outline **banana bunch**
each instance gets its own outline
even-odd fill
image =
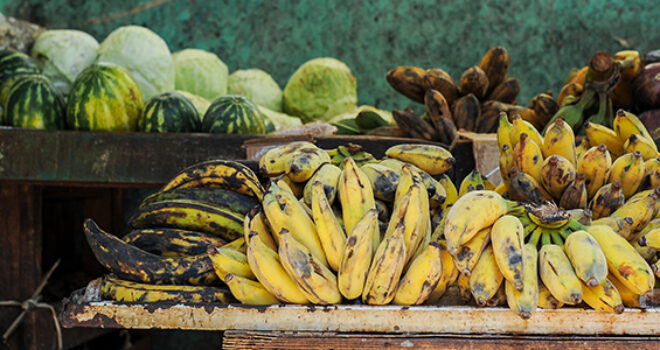
[[[497,131],[499,114],[503,112],[511,115],[518,114],[538,128],[542,128],[545,124],[558,110],[558,104],[549,94],[543,93],[534,97],[527,106],[518,106],[516,101],[520,88],[517,78],[507,78],[510,59],[507,50],[502,47],[495,47],[486,52],[479,64],[464,70],[457,85],[448,73],[439,68],[426,69],[412,66],[400,66],[387,73],[387,81],[395,90],[414,101],[425,105],[426,111],[423,116],[418,116],[410,109],[393,111],[393,116],[399,128],[397,133],[431,141],[437,141],[450,145],[456,138],[458,129],[482,133],[491,133]]]

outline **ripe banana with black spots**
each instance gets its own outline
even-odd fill
[[[440,280],[426,302],[428,304],[436,304],[444,294],[449,286],[455,282],[459,275],[459,271],[454,264],[452,257],[447,250],[446,240],[438,239],[434,242],[437,242],[441,251],[440,253],[443,271]]]
[[[504,279],[496,263],[492,246],[488,246],[483,252],[472,273],[468,278],[470,290],[476,302],[480,306],[486,306],[487,302],[496,295]]]
[[[405,256],[406,252],[404,237],[405,226],[400,222],[394,229],[392,233],[384,238],[378,247],[374,255],[373,260],[369,269],[362,293],[362,301],[367,304],[374,305],[385,305],[391,302],[395,295],[405,264]]]
[[[565,241],[564,249],[575,270],[575,274],[589,287],[595,287],[604,282],[608,272],[607,262],[603,253],[596,240],[586,231],[581,230],[573,232]]]
[[[624,151],[627,153],[632,153],[638,151],[641,153],[642,157],[645,161],[650,159],[657,158],[659,155],[657,148],[654,141],[650,141],[642,136],[636,134],[632,134],[624,143]]]
[[[539,147],[543,147],[543,137],[535,127],[530,123],[521,118],[519,115],[515,115],[511,118],[512,124],[512,128],[510,134],[509,134],[512,147],[515,149],[515,147],[520,140],[521,133],[526,133],[530,140],[534,141]]]
[[[559,200],[564,191],[576,178],[576,170],[572,163],[562,156],[556,155],[552,155],[546,159],[543,163],[541,171],[542,184],[548,192],[554,199]]]
[[[579,165],[580,160],[583,156],[591,147],[588,140],[585,138],[578,142],[575,148],[576,152],[576,159]]]
[[[231,249],[241,252],[245,254],[247,250],[247,244],[243,236],[235,240],[228,243],[221,247]]]
[[[204,233],[177,229],[152,229],[134,230],[122,238],[122,240],[150,253],[167,257],[176,257],[197,255],[206,253],[208,246],[215,246],[219,247],[225,245],[225,241],[218,237],[213,235]]]
[[[536,310],[539,301],[538,262],[538,253],[536,247],[530,244],[526,244],[523,248],[523,290],[518,290],[513,283],[505,280],[505,285],[506,299],[510,309],[523,319],[529,319]]]
[[[255,277],[248,263],[246,254],[237,251],[232,249],[212,247],[209,247],[207,252],[212,262],[215,271],[219,278],[224,281],[225,276],[230,273],[234,275],[244,277],[255,281]]]
[[[320,182],[316,182],[312,187],[312,209],[313,217],[319,238],[329,265],[334,271],[338,271],[345,248],[347,239],[342,227],[335,215],[328,200],[324,189],[325,185]]]
[[[269,149],[259,158],[259,172],[264,176],[270,177],[284,174],[289,156],[301,149],[306,148],[316,147],[313,143],[305,141],[293,141],[280,146]]]
[[[456,283],[459,293],[463,302],[466,303],[473,299],[471,288],[470,285],[471,276],[466,276],[462,274],[459,273]]]
[[[444,173],[454,165],[456,160],[449,151],[439,146],[424,144],[398,144],[387,149],[385,153],[387,157],[393,158],[413,164],[431,175],[436,175]]]
[[[656,228],[656,229],[650,231],[640,238],[639,241],[640,246],[645,247],[649,247],[656,250],[660,251],[660,228]]]
[[[264,243],[272,249],[275,250],[277,249],[277,245],[270,230],[270,225],[266,222],[265,215],[261,207],[256,207],[248,213],[245,218],[244,225],[244,234],[245,242],[249,242],[249,237],[252,232],[256,232]]]
[[[556,309],[561,308],[564,304],[555,298],[549,290],[543,284],[539,282],[539,290],[538,307],[545,309]]]
[[[611,216],[623,218],[630,217],[633,219],[632,231],[637,231],[642,230],[656,215],[660,208],[657,204],[658,199],[660,196],[660,188],[654,189],[654,191],[643,197],[627,202],[611,214]]]
[[[627,217],[623,218],[619,217],[608,216],[592,221],[590,225],[604,225],[609,227],[617,233],[627,240],[633,239],[633,229],[634,221],[631,217]]]
[[[262,286],[259,282],[235,275],[231,274],[227,274],[223,279],[229,288],[233,296],[243,304],[252,305],[270,305],[277,304],[280,302]]]
[[[542,150],[542,154],[544,158],[550,157],[552,155],[559,155],[570,161],[575,166],[577,166],[577,158],[575,144],[575,137],[572,128],[559,117],[545,132]]]
[[[540,204],[547,201],[553,201],[551,196],[540,183],[535,180],[532,176],[520,171],[514,166],[509,173],[509,180],[507,188],[509,196],[509,199],[524,202],[529,202],[537,204]]]
[[[596,192],[606,183],[609,169],[612,165],[612,161],[611,156],[606,146],[601,144],[601,145],[589,148],[579,160],[578,163],[577,172],[585,174],[585,184],[589,198],[593,198]]]
[[[226,189],[257,198],[261,201],[264,191],[257,177],[251,169],[240,163],[232,161],[220,160],[209,161],[198,163],[184,169],[166,184],[161,190],[163,192],[178,188],[209,187]]]
[[[421,177],[422,181],[426,187],[431,205],[433,207],[444,204],[447,195],[444,187],[436,180],[427,173],[416,166],[412,164],[395,159],[388,158],[380,161],[380,164],[393,170],[402,175],[402,168],[407,165],[412,169],[414,173]]]
[[[377,216],[377,211],[372,209],[358,222],[348,234],[346,242],[338,272],[338,284],[339,290],[344,297],[350,300],[358,298],[362,295],[366,279],[376,246],[374,246],[373,239],[374,235],[379,235]]]
[[[612,282],[605,278],[602,283],[595,286],[583,285],[583,301],[591,307],[599,311],[608,312],[619,314],[624,311],[624,306],[620,295],[617,289]]]
[[[522,291],[524,287],[523,276],[524,269],[523,262],[523,243],[524,229],[519,219],[514,216],[508,215],[504,215],[497,220],[493,225],[491,229],[491,239],[495,260],[500,271],[505,280],[513,285],[517,291]]]
[[[304,193],[304,183],[299,183],[295,182],[285,175],[282,175],[277,178],[270,181],[275,181],[278,186],[288,191],[293,194],[297,198],[301,198]]]
[[[583,225],[590,225],[592,221],[592,214],[591,210],[587,209],[573,209],[571,210],[567,210],[571,218]]]
[[[514,161],[514,165],[521,171],[532,176],[537,182],[541,183],[542,179],[542,168],[544,164],[544,158],[540,148],[534,141],[529,138],[527,133],[522,133],[520,136],[520,140],[516,145],[513,151]]]
[[[512,151],[514,147],[511,139],[511,133],[513,126],[505,112],[501,112],[499,116],[499,122],[497,132],[498,149],[502,149],[506,144]]]
[[[445,199],[441,206],[442,210],[446,210],[455,203],[458,199],[458,192],[455,186],[451,180],[445,173],[439,176],[437,181],[441,185],[445,192]]]
[[[303,182],[309,180],[318,169],[323,165],[331,162],[330,156],[326,151],[315,146],[311,147],[305,147],[298,149],[289,155],[285,164],[285,174],[292,180],[296,182]]]
[[[565,210],[585,208],[587,207],[588,197],[588,193],[585,184],[585,175],[582,173],[577,173],[575,179],[563,192],[559,201],[559,206]]]
[[[511,145],[506,144],[500,149],[499,162],[499,168],[501,177],[503,182],[507,187],[508,190],[508,185],[510,181],[510,175],[511,170],[515,167],[515,161],[513,151],[510,146]]]
[[[582,299],[582,285],[575,273],[569,259],[564,252],[561,247],[553,244],[547,244],[542,246],[539,252],[539,264],[540,276],[544,284],[556,299],[563,303],[573,305],[578,304]]]
[[[614,130],[621,140],[624,141],[629,139],[631,135],[639,135],[647,140],[652,144],[653,144],[656,152],[658,151],[653,139],[644,125],[634,114],[619,109],[616,113],[613,123]]]
[[[142,209],[147,206],[154,203],[169,200],[187,200],[201,202],[206,202],[217,206],[221,206],[239,214],[244,215],[251,209],[259,203],[254,197],[249,196],[233,191],[220,188],[200,187],[194,187],[192,188],[178,188],[162,192],[158,191],[146,197],[140,204],[138,210]]]
[[[623,305],[626,307],[637,308],[641,308],[641,296],[633,292],[628,288],[621,283],[617,278],[610,273],[608,276],[608,280],[614,285],[618,292],[622,301]]]
[[[137,302],[141,303],[164,302],[191,303],[209,303],[218,302],[226,304],[230,303],[234,300],[231,294],[228,290],[214,287],[196,286],[160,285],[141,283],[123,280],[110,276],[106,276],[102,282],[99,291],[102,298],[106,300],[113,300],[121,302]]]
[[[614,158],[620,157],[624,152],[623,145],[624,141],[619,138],[615,131],[604,126],[590,122],[586,122],[584,127],[588,141],[592,145],[599,145],[604,144]]]
[[[621,181],[614,181],[612,183],[602,186],[595,194],[590,204],[590,210],[591,210],[593,219],[603,218],[608,216],[619,208],[625,203],[625,199],[623,191],[621,187]]]
[[[647,160],[644,164],[645,172],[643,184],[652,189],[660,187],[660,157]]]
[[[362,220],[369,210],[375,209],[375,201],[371,184],[367,176],[355,163],[352,158],[345,158],[343,162],[343,169],[339,179],[338,192],[342,210],[342,214],[345,231],[349,234],[357,223]],[[377,246],[376,238],[374,237],[375,246]]]
[[[323,188],[325,192],[325,195],[330,205],[333,204],[337,193],[339,180],[341,174],[341,170],[337,165],[327,163],[321,166],[305,185],[303,190],[305,203],[311,207],[312,205],[312,187],[314,183],[319,182],[323,184]]]
[[[401,176],[399,172],[393,170],[383,165],[376,163],[369,163],[361,167],[362,170],[368,178],[371,184],[375,198],[385,201],[393,201],[397,186]]]
[[[491,238],[491,231],[490,226],[481,230],[469,241],[465,244],[460,246],[457,252],[453,258],[456,269],[466,276],[470,275],[479,258],[483,251],[490,242]]]
[[[644,161],[640,152],[638,151],[621,156],[614,161],[610,169],[607,182],[611,183],[615,181],[620,181],[625,198],[628,198],[635,194],[640,187],[644,179],[645,172]]]
[[[430,242],[422,252],[417,257],[413,259],[405,274],[399,283],[393,302],[398,305],[419,305],[425,302],[429,298],[439,282],[442,276],[443,271],[441,255],[441,248],[438,242]]]
[[[458,196],[461,197],[467,193],[472,191],[479,190],[494,190],[495,186],[486,178],[481,174],[480,174],[478,170],[474,169],[463,179],[459,187],[459,192]]]

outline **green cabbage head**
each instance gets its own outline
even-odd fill
[[[173,54],[174,63],[176,72],[176,80],[175,85],[177,90],[184,90],[212,101],[221,96],[227,94],[228,67],[214,54],[203,50],[195,49],[186,49]]]
[[[282,112],[282,90],[270,75],[264,71],[259,69],[247,69],[245,70],[238,70],[234,72],[229,76],[228,85],[228,93],[243,95],[257,104],[265,107],[273,111]]]

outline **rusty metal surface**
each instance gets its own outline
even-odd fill
[[[144,305],[107,302],[93,302],[84,304],[68,304],[60,316],[63,327],[99,327],[110,328],[216,330],[307,331],[402,333],[503,334],[544,334],[553,335],[564,334],[587,335],[633,335],[660,336],[660,309],[628,310],[619,315],[578,308],[567,308],[555,310],[539,310],[527,321],[521,319],[506,308],[477,308],[469,306],[421,307],[343,305],[339,306],[320,307],[289,305],[265,306],[261,307],[238,305]]]

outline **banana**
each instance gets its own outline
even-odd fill
[[[445,98],[442,93],[436,90],[430,89],[425,92],[425,99],[426,115],[438,132],[440,139],[440,141],[448,145],[452,144],[457,135],[456,134],[456,129],[447,100]]]
[[[355,299],[361,296],[375,249],[373,237],[379,234],[378,230],[377,211],[373,209],[366,213],[364,217],[353,228],[348,235],[345,248],[338,271],[338,284],[339,290],[343,296],[350,300]]]
[[[346,235],[335,215],[326,196],[325,185],[320,182],[315,182],[312,187],[312,207],[313,217],[319,238],[329,265],[334,271],[338,271],[346,244]]]
[[[633,200],[626,203],[611,214],[610,216],[622,218],[631,217],[634,223],[632,229],[634,232],[643,229],[655,216],[658,212],[657,206],[656,206],[658,198],[660,195],[660,188],[656,189],[656,190],[644,197]]]
[[[285,172],[286,166],[289,156],[301,149],[306,148],[316,147],[313,143],[305,141],[295,141],[293,142],[286,143],[280,146],[268,149],[259,159],[259,172],[264,176],[271,177],[283,174]]]
[[[505,80],[507,75],[510,61],[509,55],[507,51],[504,47],[499,46],[489,49],[483,56],[479,64],[479,68],[482,69],[487,77],[488,83],[488,90],[491,91],[498,85]]]
[[[657,149],[657,147],[653,141],[650,141],[642,136],[636,134],[632,134],[624,143],[624,151],[627,153],[632,153],[638,151],[641,153],[642,157],[645,161],[651,159],[657,158],[660,154]]]
[[[445,200],[441,205],[442,211],[446,210],[454,204],[458,199],[458,192],[455,186],[451,180],[446,174],[438,175],[438,182],[445,192]]]
[[[410,137],[428,141],[437,141],[441,138],[438,134],[438,131],[425,119],[417,115],[411,110],[392,110],[392,116],[399,129]]]
[[[335,166],[340,166],[345,158],[352,158],[358,166],[362,166],[369,163],[373,163],[377,162],[376,158],[372,154],[367,152],[362,149],[362,146],[353,143],[349,143],[345,145],[341,145],[334,149],[327,150],[328,154],[331,156],[332,162]]]
[[[397,291],[393,300],[394,304],[401,305],[419,305],[425,302],[429,298],[439,282],[442,276],[443,271],[441,255],[441,248],[438,242],[430,242],[423,251],[423,252],[413,259],[405,274],[399,283]]]
[[[458,96],[458,89],[453,80],[449,74],[443,70],[438,68],[430,68],[432,69],[427,69],[424,78],[424,83],[423,85],[425,90],[435,90],[441,93],[447,101],[448,105],[452,105]]]
[[[356,224],[361,221],[369,210],[375,209],[375,203],[372,188],[369,180],[367,176],[355,163],[350,157],[343,160],[343,169],[339,179],[338,192],[343,214],[342,214],[345,231],[350,234]],[[373,237],[375,243],[377,238]]]
[[[597,219],[609,216],[612,213],[623,205],[625,201],[623,190],[622,190],[620,181],[615,181],[603,186],[596,192],[590,204],[590,209],[592,212],[593,219]]]
[[[209,187],[226,189],[257,198],[261,200],[264,190],[254,172],[246,166],[238,162],[221,160],[213,160],[199,163],[198,163],[184,169],[168,182],[160,191],[163,192],[178,188]]]
[[[582,285],[575,273],[568,258],[560,246],[552,244],[547,244],[542,246],[539,252],[540,276],[544,284],[556,299],[563,303],[573,305],[578,304],[582,299]]]
[[[369,163],[361,167],[361,169],[370,181],[375,198],[385,201],[393,201],[397,186],[401,176],[399,172],[380,164],[374,163]]]
[[[209,303],[218,302],[226,304],[231,303],[233,298],[228,290],[214,287],[194,286],[156,285],[123,280],[110,276],[106,276],[103,280],[99,290],[100,294],[103,299],[124,302],[132,302],[149,303],[158,302]]]
[[[481,230],[469,241],[465,244],[460,246],[458,251],[453,258],[453,263],[458,271],[467,276],[470,276],[471,272],[478,261],[483,251],[490,242],[491,238],[491,228],[488,227]]]
[[[494,257],[500,271],[505,280],[512,284],[516,290],[522,291],[524,287],[523,278],[523,249],[524,229],[519,219],[514,216],[508,215],[504,215],[497,220],[493,225],[491,231],[491,239]]]
[[[577,173],[575,180],[565,189],[559,201],[559,206],[564,209],[568,210],[572,209],[587,208],[588,195],[585,184],[585,175],[582,173]]]
[[[484,190],[482,191],[473,191],[468,193],[462,197],[452,206],[447,215],[444,227],[444,234],[447,240],[447,244],[450,254],[456,255],[458,251],[458,247],[465,244],[471,239],[481,230],[492,225],[497,219],[511,211],[518,209],[517,203],[504,200],[500,195],[493,191]]]
[[[469,93],[455,100],[453,105],[452,116],[457,129],[462,129],[470,131],[474,131],[477,126],[476,122],[481,119],[481,107],[478,98],[473,93]]]
[[[576,170],[572,163],[562,156],[556,155],[552,155],[544,161],[542,167],[541,182],[550,195],[555,199],[559,200],[564,191],[576,177]]]
[[[557,102],[559,106],[563,106],[569,103],[564,103],[566,102],[580,97],[583,91],[583,84],[579,83],[571,82],[573,83],[568,83],[563,86],[558,96]],[[565,98],[569,97],[569,99]]]
[[[376,199],[375,202],[376,209],[378,213],[378,218],[379,222],[384,223],[388,222],[390,217],[390,213],[388,205],[384,202],[380,200]]]
[[[542,179],[542,168],[544,164],[543,156],[540,147],[535,142],[530,139],[526,133],[522,133],[520,136],[520,140],[513,150],[514,160],[514,164],[519,170],[532,176],[537,182],[541,183]]]
[[[540,204],[546,201],[550,201],[553,199],[548,192],[544,189],[542,185],[535,180],[532,176],[520,171],[514,166],[509,173],[509,178],[508,189],[509,199],[524,202],[528,202]]]
[[[656,218],[652,220],[651,220],[643,229],[634,235],[632,239],[634,240],[638,240],[643,236],[644,236],[652,230],[655,230],[656,228],[660,228],[660,218]]]
[[[612,283],[619,293],[623,303],[626,307],[637,308],[641,308],[641,296],[633,292],[625,286],[614,276],[610,273],[608,276],[608,280]]]
[[[391,234],[398,223],[403,222],[405,226],[404,239],[406,246],[406,262],[408,262],[425,236],[430,233],[430,219],[428,211],[428,205],[424,206],[426,202],[424,202],[424,188],[418,184],[413,184],[408,191],[398,203],[396,203],[386,231],[385,235]]]
[[[656,253],[657,249],[655,249],[649,246],[644,246],[640,245],[640,243],[641,237],[640,240],[631,240],[630,242],[631,244],[641,257],[648,262],[653,262],[655,257],[656,257]]]
[[[384,305],[390,303],[395,295],[405,263],[405,249],[404,232],[405,228],[403,223],[398,223],[391,235],[385,237],[378,247],[374,255],[373,261],[369,269],[362,294],[362,301],[367,304],[374,305]]]
[[[619,138],[615,131],[604,126],[590,122],[586,122],[584,126],[587,138],[591,145],[599,145],[604,144],[607,148],[613,157],[617,158],[621,156],[624,152],[623,146],[624,142]]]
[[[607,181],[608,172],[612,165],[612,161],[611,156],[606,146],[601,144],[601,145],[589,148],[579,160],[577,170],[577,172],[585,174],[585,184],[589,198],[593,198],[596,193]]]
[[[477,66],[473,66],[464,71],[460,79],[458,88],[461,95],[466,95],[472,93],[480,100],[484,98],[486,94],[489,85],[488,78],[486,74],[482,69]]]
[[[459,195],[458,193],[459,198],[469,192],[477,190],[486,190],[486,183],[487,179],[479,173],[478,169],[474,169],[463,179],[459,187]],[[487,189],[491,190],[494,188],[489,188]]]
[[[623,218],[619,217],[608,216],[592,221],[591,225],[604,225],[610,227],[614,231],[627,240],[631,239],[633,236],[633,226],[634,222],[631,217],[627,217]]]
[[[154,203],[169,200],[188,200],[200,202],[206,202],[215,205],[219,205],[225,207],[234,212],[244,215],[259,203],[255,198],[232,191],[219,188],[211,188],[200,187],[196,188],[182,188],[174,189],[163,192],[159,191],[145,198],[137,209],[142,209],[147,206]]]
[[[487,302],[496,295],[504,278],[497,266],[492,245],[488,246],[483,252],[469,278],[469,284],[472,295],[479,306],[486,306]]]
[[[318,182],[322,183],[328,203],[331,205],[333,204],[337,193],[339,179],[341,174],[341,169],[337,166],[333,164],[323,164],[307,182],[304,187],[303,194],[304,192],[304,200],[307,205],[311,207],[312,205],[312,187],[314,183]]]
[[[508,192],[507,194],[508,189],[508,185],[507,182],[503,182],[501,183],[495,187],[494,191],[501,195],[508,197]]]
[[[622,142],[624,142],[629,139],[633,135],[639,135],[651,143],[655,151],[659,150],[655,147],[654,140],[642,122],[633,114],[619,109],[616,113],[613,122],[613,126],[614,130]]]
[[[609,312],[619,314],[624,311],[624,306],[620,295],[617,289],[606,277],[603,282],[595,286],[583,285],[583,301],[594,309],[605,312]]]
[[[309,180],[317,170],[323,165],[331,162],[330,155],[324,150],[315,146],[301,148],[290,154],[285,164],[285,175],[295,182],[303,182]]]
[[[530,140],[534,141],[539,147],[543,147],[543,137],[535,127],[530,123],[524,120],[518,115],[514,115],[511,119],[512,123],[512,128],[510,134],[510,140],[512,145],[514,149],[520,139],[520,135],[523,133],[527,134]]]
[[[291,233],[295,239],[309,249],[317,260],[322,264],[327,266],[326,258],[321,245],[314,223],[303,206],[291,193],[280,188],[275,183],[271,183],[269,190],[264,196],[264,200],[262,204],[266,218],[270,224],[273,235],[279,243],[279,238],[278,233],[284,229]]]
[[[639,241],[640,246],[645,247],[649,247],[656,250],[660,250],[660,228],[656,228],[656,229],[650,231],[645,235],[640,238]]]
[[[263,242],[258,234],[252,232],[249,240],[247,252],[247,261],[256,278],[262,285],[265,289],[279,300],[286,303],[305,304],[309,303],[309,300],[283,268],[278,253]]]
[[[129,220],[129,225],[135,229],[156,228],[167,227],[208,233],[216,235],[227,241],[233,240],[239,237],[243,236],[243,215],[234,212],[224,207],[201,202],[186,200],[168,200],[151,204],[136,212]]]
[[[395,159],[388,158],[381,161],[380,164],[393,170],[402,175],[403,167],[408,166],[418,178],[419,176],[427,190],[432,209],[443,204],[447,195],[444,186],[440,182],[436,180],[427,173],[416,166],[412,164]],[[396,203],[396,194],[394,200]]]
[[[496,86],[493,87],[486,100],[493,100],[505,103],[514,104],[518,95],[520,91],[520,84],[516,78],[507,78]]]
[[[391,87],[398,92],[416,102],[423,103],[425,90],[424,85],[424,79],[426,75],[426,70],[422,68],[411,66],[400,66],[388,72],[386,78]]]
[[[499,115],[499,122],[497,132],[498,149],[502,149],[506,145],[513,151],[514,146],[511,140],[511,134],[513,126],[509,119],[506,112],[501,112]]]
[[[571,210],[567,210],[571,218],[583,225],[590,225],[592,221],[592,214],[591,210],[587,209],[573,209]]]
[[[613,275],[624,285],[637,294],[642,295],[646,293],[652,289],[655,281],[651,267],[646,262],[626,240],[607,226],[596,226],[592,225],[585,228],[599,244],[607,260],[609,272]]]
[[[247,261],[247,255],[232,249],[212,247],[209,247],[207,252],[213,264],[214,269],[219,278],[224,281],[225,276],[230,273],[237,276],[243,277],[248,279],[255,280],[255,277]]]
[[[518,290],[512,282],[505,281],[506,300],[511,310],[523,319],[529,319],[536,309],[539,302],[538,269],[538,253],[535,246],[526,243],[523,248],[523,280],[524,286],[522,290]]]
[[[387,149],[385,153],[388,157],[411,163],[431,175],[438,175],[443,173],[450,169],[455,163],[455,159],[450,152],[443,148],[443,147],[425,144],[398,144]]]
[[[578,164],[583,156],[591,147],[588,140],[585,138],[583,139],[577,143],[576,148],[576,157]]]
[[[212,262],[206,254],[187,257],[169,258],[158,256],[144,251],[100,229],[92,219],[86,219],[83,224],[84,233],[91,249],[100,264],[120,278],[133,281],[154,284],[178,284],[209,285],[217,280],[217,276],[214,271]]]
[[[604,282],[607,275],[607,262],[603,253],[595,239],[585,230],[576,231],[569,235],[565,242],[564,249],[575,270],[576,275],[589,287],[595,287]]]
[[[644,179],[645,177],[644,183],[647,187],[652,189],[660,187],[660,157],[650,159],[644,162],[645,174]]]
[[[178,257],[205,254],[208,246],[215,246],[219,247],[224,245],[225,241],[216,236],[199,232],[189,231],[177,229],[165,229],[150,229],[136,230],[131,232],[122,238],[123,241],[135,246],[150,253],[167,257]]]
[[[539,283],[539,290],[538,307],[545,309],[556,309],[561,308],[564,304],[556,299],[543,283]]]
[[[240,252],[246,254],[247,248],[247,244],[243,236],[233,241],[226,244],[222,246],[223,248],[232,249]]]
[[[307,299],[314,304],[338,304],[341,300],[341,295],[337,286],[337,279],[333,273],[322,263],[302,244],[297,241],[290,232],[284,229],[279,233],[280,239],[280,244],[278,250],[281,263],[284,269],[300,289]]]
[[[286,190],[292,194],[297,198],[301,198],[303,196],[304,188],[304,184],[300,183],[297,183],[292,180],[286,175],[280,175],[277,179],[273,179],[278,186],[283,189]]]
[[[466,276],[462,274],[459,273],[456,282],[457,287],[462,300],[464,303],[468,303],[472,298],[472,293],[470,285],[471,276]]]
[[[515,163],[513,151],[507,143],[500,149],[499,166],[500,173],[503,183],[507,185],[508,189],[508,184],[510,180],[510,173],[512,168],[515,167]]]
[[[529,108],[533,110],[538,124],[534,126],[538,128],[543,128],[551,119],[557,112],[559,108],[558,102],[553,98],[551,94],[545,93],[541,93],[532,98],[527,106]]]
[[[542,155],[546,158],[552,155],[559,155],[570,161],[573,166],[577,166],[577,159],[575,145],[575,137],[572,128],[559,117],[545,132],[542,150]]]
[[[427,304],[436,304],[444,294],[449,286],[455,282],[459,274],[459,269],[455,265],[452,257],[447,250],[446,241],[439,239],[433,240],[438,242],[441,252],[440,254],[442,263],[443,270],[440,281],[438,283],[427,301]]]
[[[277,244],[274,239],[270,231],[269,224],[266,222],[265,215],[260,207],[255,208],[246,215],[244,223],[244,234],[245,242],[249,242],[249,236],[251,232],[256,232],[264,243],[272,249],[275,250],[277,249]]]
[[[243,304],[252,305],[270,305],[277,304],[280,302],[262,286],[260,283],[237,275],[227,274],[223,279],[229,288],[233,296]]]
[[[491,299],[487,301],[486,306],[489,307],[495,307],[499,305],[503,305],[507,303],[506,288],[505,286],[506,280],[504,280],[497,292]]]

